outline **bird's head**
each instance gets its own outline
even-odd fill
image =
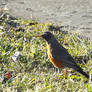
[[[52,33],[47,31],[47,32],[44,33],[44,34],[37,36],[40,37],[41,37],[47,41],[48,41],[53,37]]]

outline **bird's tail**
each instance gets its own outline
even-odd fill
[[[88,79],[89,79],[89,75],[83,71],[83,69],[78,66],[75,68],[75,70],[83,75]]]

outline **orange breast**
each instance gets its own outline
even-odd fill
[[[47,44],[47,47],[48,51],[47,51],[50,62],[56,67],[59,68],[63,68],[63,66],[60,61],[55,59],[55,58],[52,57],[51,48],[51,46]]]

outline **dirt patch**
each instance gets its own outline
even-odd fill
[[[91,33],[92,27],[92,0],[0,0],[0,7],[4,7],[6,5],[8,9],[9,7],[10,13],[11,15],[22,18],[28,19],[32,18],[38,20],[36,21],[45,22],[62,23],[62,25],[67,26],[69,26],[71,30],[78,31],[78,32],[82,32],[83,35],[91,38],[92,40],[91,34],[92,36],[92,31]]]

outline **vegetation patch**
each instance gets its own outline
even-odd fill
[[[46,51],[46,44],[44,40],[40,38],[36,38],[35,36],[39,34],[41,34],[47,31],[51,31],[59,41],[69,52],[74,58],[75,60],[83,69],[85,71],[91,76],[92,64],[92,41],[88,39],[80,37],[81,36],[77,33],[72,32],[71,30],[68,32],[63,31],[65,27],[49,23],[38,23],[32,19],[28,20],[23,20],[10,16],[8,13],[1,10],[0,21],[0,92],[86,92],[91,92],[92,90],[92,86],[91,81],[87,81],[85,77],[81,75],[77,72],[71,69],[67,69],[70,70],[65,79],[64,76],[63,69],[55,69],[51,63],[49,61]]]

